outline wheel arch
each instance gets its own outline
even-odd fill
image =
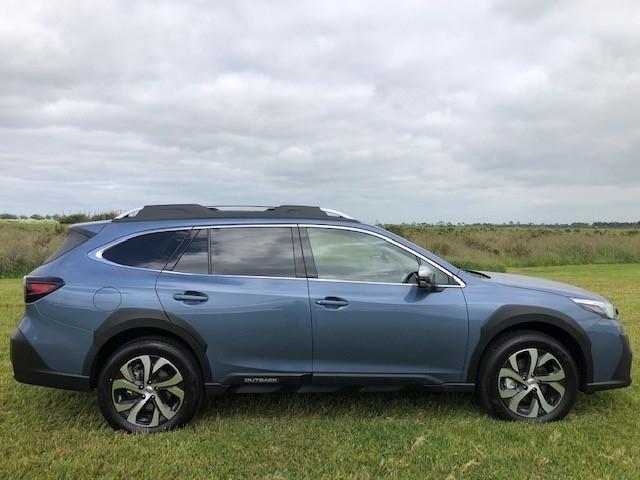
[[[94,341],[86,356],[83,368],[83,374],[88,376],[91,388],[95,387],[101,367],[112,352],[125,343],[135,339],[150,335],[166,337],[178,342],[194,355],[201,370],[203,381],[207,383],[212,381],[212,375],[210,365],[206,355],[207,344],[196,331],[181,319],[172,317],[170,321],[164,311],[142,309],[123,309],[111,315],[94,334]]]
[[[480,337],[471,356],[467,373],[467,382],[475,383],[481,366],[484,354],[491,343],[502,334],[519,330],[534,330],[548,335],[554,338],[564,345],[572,355],[578,368],[580,390],[584,389],[585,385],[593,381],[593,368],[591,352],[591,343],[589,337],[576,321],[561,312],[540,307],[509,305],[500,308],[487,320],[481,329]]]

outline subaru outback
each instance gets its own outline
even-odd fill
[[[430,391],[474,392],[483,408],[501,419],[535,422],[559,420],[569,412],[579,391],[588,392],[630,386],[631,351],[613,304],[597,294],[565,284],[502,273],[464,271],[387,230],[365,224],[333,210],[302,206],[231,208],[187,204],[145,206],[112,220],[72,225],[65,241],[44,263],[24,279],[25,314],[11,338],[11,358],[16,381],[73,390],[96,390],[99,407],[110,426],[132,432],[153,432],[182,426],[193,418],[205,394],[280,391],[325,392],[348,388],[363,391],[391,391],[408,388]]]

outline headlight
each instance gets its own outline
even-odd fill
[[[593,312],[605,318],[612,319],[617,319],[617,310],[614,305],[609,302],[586,299],[576,298],[571,298],[571,300],[579,306],[585,309]]]

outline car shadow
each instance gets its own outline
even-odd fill
[[[280,392],[264,394],[232,394],[210,397],[200,412],[200,418],[215,418],[220,419],[238,417],[272,418],[337,417],[352,417],[369,418],[378,417],[409,418],[414,419],[428,414],[431,418],[438,416],[446,417],[457,412],[467,414],[480,411],[471,395],[455,393],[419,393],[406,391],[387,393],[360,393],[351,391],[332,393],[308,393]]]
[[[306,393],[284,392],[253,394],[226,394],[206,398],[197,416],[196,421],[220,420],[238,418],[302,419],[335,418],[343,417],[369,419],[409,419],[450,420],[454,418],[485,418],[489,415],[478,405],[473,395],[461,393],[440,393],[405,391],[378,393],[347,391],[332,393]],[[31,410],[38,412],[46,411],[48,416],[35,415],[31,417],[40,419],[38,427],[45,430],[76,425],[80,428],[109,428],[100,413],[95,392],[74,392],[37,387],[22,386],[30,390],[23,404],[23,415]],[[579,415],[609,415],[628,404],[624,391],[616,392],[601,392],[595,395],[579,394],[573,413]]]

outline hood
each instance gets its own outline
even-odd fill
[[[490,282],[508,286],[531,289],[553,293],[569,297],[590,299],[594,300],[607,301],[605,298],[597,294],[572,285],[545,279],[520,275],[492,272],[480,272],[491,278],[482,278],[482,281]]]

